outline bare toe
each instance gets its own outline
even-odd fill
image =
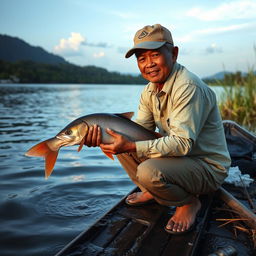
[[[166,229],[171,230],[173,230],[173,228],[175,224],[173,220],[171,219],[170,219],[167,224],[166,227]]]

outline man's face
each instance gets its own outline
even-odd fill
[[[137,62],[138,66],[143,77],[147,80],[154,83],[159,84],[163,84],[167,79],[170,73],[177,58],[178,51],[178,47],[173,47],[172,52],[166,47],[164,46],[160,48],[153,50],[139,50],[136,52]]]

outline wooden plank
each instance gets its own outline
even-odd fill
[[[162,212],[162,214],[159,218],[157,222],[153,224],[151,231],[148,235],[143,241],[140,247],[136,256],[145,256],[143,255],[157,256],[162,255],[162,254],[168,243],[170,238],[169,234],[164,230],[164,226],[165,226],[170,217],[170,216],[169,212],[164,211],[166,212]]]
[[[111,251],[116,255],[133,255],[139,249],[137,249],[140,245],[140,241],[142,241],[143,237],[146,232],[148,228],[148,226],[143,223],[140,223],[135,220],[131,219],[129,223],[126,227],[126,228],[122,230],[118,237],[114,237],[116,238],[109,244],[108,248],[114,248],[116,249]]]
[[[96,237],[95,235],[93,239],[90,239],[90,242],[100,247],[105,248],[112,242],[115,237],[119,236],[122,230],[125,229],[126,229],[127,225],[129,225],[130,220],[126,218],[124,218],[120,216],[115,216],[113,217],[112,217],[98,235]]]
[[[174,208],[162,206],[156,203],[137,207],[126,205],[124,199],[113,208],[101,219],[90,228],[71,243],[58,254],[55,256],[78,255],[109,256],[129,255],[130,256],[142,256],[146,255],[155,256],[168,256],[172,251],[173,255],[192,256],[195,250],[193,249],[198,243],[203,226],[202,222],[205,222],[205,217],[208,213],[210,202],[206,196],[203,200],[199,216],[200,224],[197,229],[186,234],[178,236],[168,234],[164,229],[167,222],[170,217],[174,212]]]

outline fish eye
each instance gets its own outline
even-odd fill
[[[67,135],[71,135],[72,134],[72,130],[70,129],[69,129],[65,131],[66,136]]]

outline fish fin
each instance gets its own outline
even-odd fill
[[[114,158],[112,154],[110,153],[108,153],[102,150],[102,151],[106,156],[112,160],[114,160]]]
[[[42,157],[46,157],[51,150],[47,144],[47,141],[42,141],[44,142],[41,142],[30,148],[25,154],[27,156]]]
[[[45,178],[48,179],[48,178],[51,174],[53,170],[58,154],[59,151],[50,151],[45,158]]]
[[[117,116],[125,118],[131,120],[134,114],[134,112],[126,112],[124,113],[116,114]]]
[[[80,143],[78,148],[77,151],[80,152],[83,147],[85,140],[85,136],[84,136]]]

